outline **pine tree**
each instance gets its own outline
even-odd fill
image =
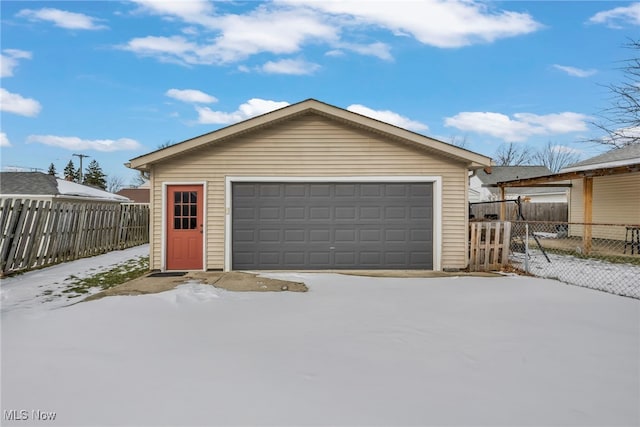
[[[106,184],[106,176],[102,170],[100,166],[96,160],[92,160],[85,170],[84,179],[83,184],[88,185],[94,186],[105,190],[107,185]]]
[[[75,167],[72,160],[71,159],[65,167],[63,172],[65,180],[73,182],[77,182],[78,180],[78,176]]]
[[[49,166],[48,170],[48,174],[54,176],[54,178],[57,174],[57,172],[54,164],[52,162]]]

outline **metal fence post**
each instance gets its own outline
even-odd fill
[[[525,222],[525,251],[524,258],[525,270],[528,274],[529,272],[529,224]]]

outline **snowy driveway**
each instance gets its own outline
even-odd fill
[[[28,425],[40,411],[55,412],[56,420],[45,425],[536,425],[638,425],[640,421],[640,301],[542,279],[520,277],[399,279],[358,277],[332,274],[273,274],[268,276],[305,282],[311,290],[306,293],[235,293],[193,283],[162,294],[130,297],[114,297],[52,310],[15,310],[2,313],[2,395],[3,425]],[[30,421],[7,421],[5,410],[25,410]]]

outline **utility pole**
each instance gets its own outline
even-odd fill
[[[83,162],[83,158],[85,158],[90,157],[90,156],[82,154],[73,154],[73,156],[75,156],[79,157],[79,161],[80,165],[79,169],[80,171],[80,177],[79,175],[80,184],[82,184],[83,180],[83,170],[82,166]]]

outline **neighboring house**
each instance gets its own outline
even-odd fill
[[[131,201],[126,197],[120,196],[97,188],[68,181],[40,172],[0,172],[0,198],[27,199],[31,200],[62,201],[116,203],[125,203]]]
[[[126,188],[119,190],[116,194],[129,198],[134,203],[148,204],[150,200],[150,188],[149,181],[143,181],[145,182],[137,187],[131,188]]]
[[[307,100],[132,159],[128,166],[149,174],[151,186],[151,268],[164,270],[357,269],[422,269],[463,268],[467,266],[468,224],[468,171],[490,166],[490,158],[395,126],[314,100]]]
[[[584,226],[572,226],[570,230],[571,235],[601,238],[625,240],[625,227],[599,227],[587,225],[592,223],[609,224],[640,225],[640,142],[626,147],[612,150],[562,169],[559,173],[541,177],[508,181],[499,184],[507,188],[512,187],[550,184],[563,180],[570,180],[572,184],[569,205],[569,222],[588,224]]]
[[[480,202],[501,200],[500,190],[497,186],[498,182],[537,177],[551,174],[551,172],[546,166],[492,166],[491,168],[479,169],[471,176],[470,183],[469,202]],[[532,203],[546,203],[550,202],[563,203],[567,202],[569,186],[565,187],[521,187],[507,188],[505,194],[505,199],[514,200],[520,197]]]
[[[592,209],[590,222],[612,224],[627,224],[640,225],[640,142],[629,146],[612,150],[562,169],[559,173],[580,173],[588,177],[591,172],[601,171],[605,172],[602,176],[594,175],[592,179]],[[572,179],[573,186],[570,199],[569,210],[570,222],[582,222],[584,215],[584,179]],[[594,237],[606,237],[600,236],[597,227],[594,231]],[[614,170],[622,173],[605,173]],[[618,235],[619,240],[623,240],[622,235]]]

